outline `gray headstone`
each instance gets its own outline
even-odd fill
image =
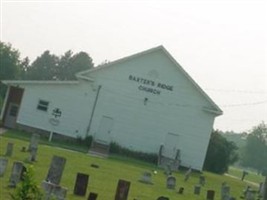
[[[143,183],[149,184],[153,184],[152,181],[152,174],[149,172],[144,172],[140,180],[139,181]]]
[[[0,160],[0,176],[1,178],[4,174],[8,163],[8,159],[4,158],[1,157]]]
[[[67,195],[67,188],[62,187],[58,185],[56,185],[53,190],[53,193],[52,193],[54,197],[58,200],[65,200],[65,199]]]
[[[229,200],[230,196],[230,187],[224,184],[222,184],[221,191],[221,200]]]
[[[62,187],[58,185],[51,183],[52,182],[43,181],[41,185],[44,190],[44,199],[47,200],[53,199],[60,200],[65,200],[65,199],[67,195],[67,188]]]
[[[28,149],[28,151],[31,151],[33,149],[31,148],[38,149],[38,145],[40,137],[40,135],[38,134],[32,134],[30,142]]]
[[[122,180],[121,179],[118,181],[117,188],[115,196],[115,200],[127,200],[128,196],[129,188],[130,190],[130,184],[132,184],[128,181]]]
[[[199,184],[202,186],[204,186],[206,182],[205,176],[201,175],[199,178]]]
[[[10,143],[10,141],[7,145],[6,152],[5,156],[10,156],[8,157],[12,156],[13,150],[13,143]]]
[[[13,165],[11,175],[9,181],[9,187],[16,187],[17,183],[23,179],[23,173],[26,172],[26,169],[22,162],[14,162]]]
[[[30,151],[29,159],[27,159],[31,162],[32,162],[36,161],[37,153],[37,148],[32,147]]]
[[[215,196],[215,191],[213,190],[208,190],[207,193],[206,200],[214,200]]]
[[[53,156],[48,173],[46,179],[46,181],[53,183],[57,185],[59,185],[62,176],[66,161],[66,159],[62,157],[57,156]]]
[[[87,200],[97,200],[97,198],[98,194],[96,193],[90,193]]]
[[[192,171],[191,167],[190,167],[185,174],[184,181],[187,181],[189,178],[192,172]]]
[[[164,167],[164,174],[168,176],[172,174],[171,164],[169,163],[168,165],[167,163]]]
[[[168,176],[167,179],[166,184],[168,189],[175,189],[176,183],[176,178],[173,176]]]
[[[263,200],[267,200],[267,174],[265,177],[265,183],[263,185]]]
[[[195,185],[194,188],[194,194],[196,195],[200,195],[201,190],[201,186],[199,185]]]
[[[87,188],[89,179],[89,175],[88,174],[78,173],[77,172],[75,185],[74,189],[74,193],[75,195],[84,196],[86,195]]]
[[[255,200],[256,196],[256,192],[257,193],[255,190],[249,189],[248,189],[245,195],[245,200]]]

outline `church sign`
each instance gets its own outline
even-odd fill
[[[161,91],[161,89],[169,91],[173,91],[173,87],[172,85],[168,85],[160,82],[158,82],[151,80],[139,77],[133,76],[134,75],[129,75],[129,79],[130,81],[134,81],[140,83],[139,87],[137,88],[140,90],[154,94],[160,95]]]

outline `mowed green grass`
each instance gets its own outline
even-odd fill
[[[166,177],[161,169],[157,169],[156,166],[126,158],[116,157],[111,157],[107,159],[101,158],[93,157],[85,153],[77,152],[50,146],[40,144],[38,148],[37,162],[33,163],[35,171],[35,176],[36,182],[40,185],[41,183],[46,177],[50,164],[53,155],[61,156],[67,159],[60,185],[68,188],[68,192],[67,199],[79,200],[87,198],[90,191],[91,192],[98,193],[98,200],[109,200],[114,199],[116,189],[119,178],[131,182],[130,191],[128,196],[128,200],[138,199],[139,200],[151,200],[156,199],[160,196],[165,196],[171,199],[192,200],[206,200],[206,191],[211,189],[216,191],[215,199],[220,200],[220,189],[222,182],[226,182],[231,188],[231,196],[240,197],[242,191],[248,185],[245,182],[221,175],[216,175],[208,172],[204,172],[207,182],[205,186],[201,188],[201,195],[197,196],[193,195],[194,186],[198,183],[200,173],[193,173],[189,180],[186,182],[183,181],[184,177],[184,172],[178,172],[173,174],[176,178],[177,182],[177,186],[175,190],[166,189]],[[9,157],[8,167],[3,177],[0,177],[0,199],[10,199],[9,193],[13,193],[14,190],[7,187],[12,167],[14,161],[26,161],[29,155],[28,153],[20,151],[23,146],[27,147],[29,143],[28,141],[0,136],[0,153],[2,157],[6,150],[7,143],[10,142],[14,143],[14,148],[12,157]],[[89,174],[89,183],[86,198],[73,195],[73,191],[77,172]],[[154,184],[152,185],[143,184],[138,181],[144,171],[152,172],[153,170],[157,170],[158,174],[153,174],[152,180]],[[184,194],[182,195],[177,194],[178,187],[185,187]],[[98,169],[90,167],[92,163],[100,166]],[[27,166],[30,164],[26,163],[24,164]]]
[[[265,178],[263,176],[259,175],[255,172],[250,170],[244,170],[248,172],[249,173],[245,176],[244,180],[245,180],[258,183],[263,182],[264,182]],[[229,174],[233,176],[235,176],[241,179],[243,172],[243,170],[235,167],[230,167],[228,171],[228,175]]]

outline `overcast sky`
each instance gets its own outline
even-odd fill
[[[70,49],[74,52],[85,51],[91,56],[95,64],[99,64],[105,60],[112,61],[162,44],[191,76],[220,107],[224,111],[224,115],[217,118],[214,125],[214,129],[219,129],[224,131],[231,130],[238,132],[246,131],[263,121],[267,122],[267,70],[266,63],[267,53],[266,49],[267,45],[266,35],[267,23],[267,6],[266,1],[255,0],[247,1],[243,0],[183,1],[105,1],[15,1],[1,0],[1,41],[11,43],[13,47],[19,50],[22,58],[28,56],[32,61],[46,50],[50,50],[53,54],[60,55]]]

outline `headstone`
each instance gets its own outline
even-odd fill
[[[11,175],[9,181],[9,187],[16,187],[17,183],[23,179],[23,173],[26,172],[26,169],[22,162],[14,162],[13,165]]]
[[[267,200],[267,174],[265,174],[265,183],[263,185],[263,200]]]
[[[178,191],[178,194],[183,194],[184,190],[183,186],[182,188],[181,186]]]
[[[6,152],[5,156],[10,156],[8,157],[12,156],[13,150],[13,143],[10,143],[10,141],[7,145]]]
[[[21,152],[26,152],[26,147],[24,145],[21,149]]]
[[[91,164],[91,167],[95,168],[99,168],[99,165],[93,164]]]
[[[97,198],[98,194],[96,193],[90,193],[87,200],[97,200]]]
[[[254,191],[256,190],[248,189],[245,195],[245,200],[255,200],[256,194],[258,192]]]
[[[199,184],[202,186],[204,186],[206,182],[205,177],[206,176],[201,175],[199,178]]]
[[[199,185],[195,185],[194,188],[194,194],[196,195],[200,195],[201,190],[201,186]]]
[[[84,196],[86,195],[87,186],[88,186],[89,175],[81,173],[77,173],[76,178],[75,186],[74,189],[74,193],[75,195]]]
[[[162,197],[158,197],[157,200],[169,200],[169,198],[168,197],[160,196]]]
[[[168,176],[170,176],[172,173],[171,164],[166,164],[164,167],[164,174]]]
[[[225,184],[222,184],[221,191],[221,200],[229,200],[230,196],[230,187]]]
[[[189,178],[192,172],[192,171],[191,167],[190,167],[185,174],[184,182],[185,180],[186,182]]]
[[[0,160],[0,176],[1,178],[4,174],[8,163],[8,159],[4,158],[1,157]]]
[[[46,181],[53,183],[57,185],[59,185],[63,172],[65,166],[66,160],[64,157],[54,156],[53,156],[48,173],[46,179]]]
[[[52,193],[55,198],[56,196],[56,200],[65,200],[65,199],[67,195],[67,188],[59,186],[60,185],[56,185],[53,189],[53,192]]]
[[[153,184],[152,181],[152,174],[149,172],[144,172],[140,180],[139,181],[143,183],[149,184]]]
[[[47,200],[53,199],[60,200],[65,200],[65,199],[67,195],[67,188],[62,187],[58,185],[51,183],[52,182],[43,181],[41,185],[45,192],[44,196],[45,195],[44,199]]]
[[[207,193],[206,200],[214,200],[215,195],[215,191],[213,190],[208,190]]]
[[[175,189],[176,183],[176,178],[173,176],[169,176],[168,175],[166,184],[168,189]]]
[[[28,160],[31,162],[32,162],[36,161],[37,153],[37,148],[31,148],[30,155]]]
[[[38,134],[32,134],[32,135],[28,149],[28,150],[30,153],[29,159],[27,159],[31,162],[36,161],[37,152],[38,150],[38,146],[40,135]]]
[[[33,149],[31,148],[38,149],[38,145],[40,136],[39,134],[32,134],[29,146],[28,145],[28,150],[29,152]]]
[[[127,200],[128,194],[130,188],[130,184],[132,184],[128,181],[122,180],[120,179],[118,182],[116,193],[115,198],[115,200]]]

